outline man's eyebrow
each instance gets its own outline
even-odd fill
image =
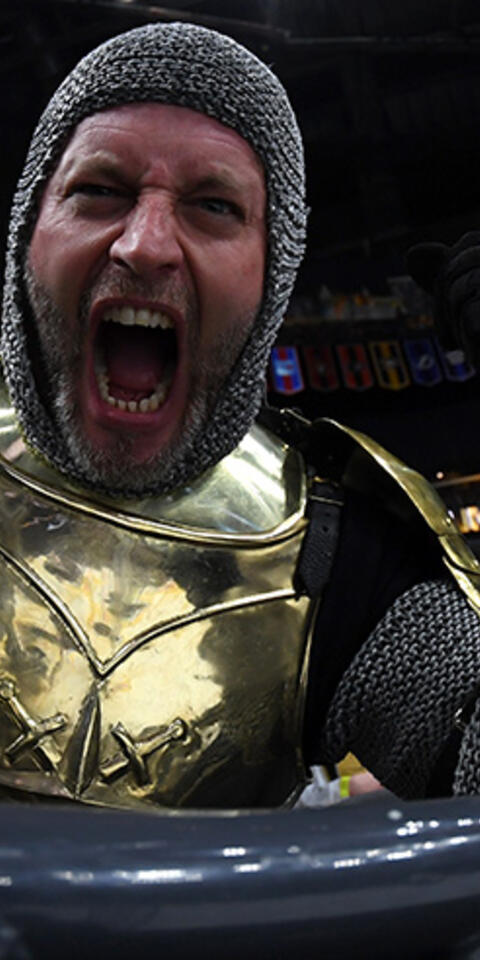
[[[97,152],[89,156],[79,160],[74,156],[71,162],[67,163],[61,172],[64,179],[67,179],[72,176],[79,176],[95,174],[97,176],[102,176],[119,181],[122,179],[122,169],[121,165],[114,155],[102,152]]]
[[[238,193],[242,192],[247,188],[255,184],[254,178],[249,176],[248,177],[238,176],[236,172],[225,169],[218,172],[205,175],[194,180],[193,189],[197,191],[224,189],[232,190]]]

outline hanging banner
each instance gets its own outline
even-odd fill
[[[412,377],[415,384],[428,387],[435,386],[443,380],[443,374],[437,356],[433,342],[429,337],[421,338],[404,339],[403,345]]]
[[[273,390],[284,395],[292,395],[300,392],[304,390],[304,384],[297,347],[284,347],[274,347],[271,352],[271,373]]]
[[[441,346],[437,339],[436,341],[437,347],[440,357],[446,379],[450,381],[462,382],[467,380],[474,376],[476,372],[474,367],[466,360],[465,354],[462,349],[444,350]]]
[[[373,386],[373,378],[366,350],[362,343],[352,343],[348,344],[337,344],[336,349],[340,364],[343,381],[347,389],[362,391],[368,389]]]
[[[307,374],[309,386],[314,390],[324,392],[330,392],[339,388],[339,380],[335,364],[333,353],[331,346],[325,344],[316,346],[307,346],[303,347],[303,353]]]
[[[374,341],[369,344],[369,347],[378,383],[382,388],[392,390],[398,390],[403,389],[410,384],[410,379],[400,346],[398,341],[388,340],[390,341]]]

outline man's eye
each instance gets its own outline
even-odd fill
[[[80,195],[94,197],[107,197],[105,198],[115,197],[121,195],[121,191],[117,188],[93,183],[80,183],[72,186],[67,192],[67,196],[69,197],[80,194]]]
[[[207,211],[219,216],[234,216],[242,219],[242,212],[239,206],[232,201],[226,200],[222,198],[210,197],[203,197],[198,201],[200,206]]]

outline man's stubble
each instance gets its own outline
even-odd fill
[[[231,319],[227,328],[217,332],[207,356],[202,356],[199,347],[201,337],[196,304],[181,291],[170,287],[167,300],[183,310],[187,322],[189,358],[192,365],[188,397],[183,422],[178,425],[170,441],[158,452],[140,464],[132,461],[133,435],[116,436],[109,449],[101,450],[94,448],[82,427],[75,386],[82,358],[82,346],[86,336],[90,307],[94,297],[135,295],[152,301],[165,300],[165,291],[151,291],[136,282],[134,290],[131,283],[113,270],[102,278],[101,283],[82,297],[76,331],[70,332],[62,314],[35,275],[28,263],[25,269],[25,280],[40,353],[40,364],[36,364],[38,388],[56,428],[79,472],[91,486],[118,496],[142,496],[170,490],[177,485],[179,476],[191,479],[196,475],[194,450],[214,410],[219,394],[239,356],[255,320],[257,311]]]

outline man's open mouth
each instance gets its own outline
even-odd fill
[[[100,397],[111,406],[130,413],[154,413],[166,401],[177,364],[178,352],[174,321],[166,313],[146,308],[135,308],[131,306],[114,306],[106,309],[97,329],[94,346],[94,366]]]

